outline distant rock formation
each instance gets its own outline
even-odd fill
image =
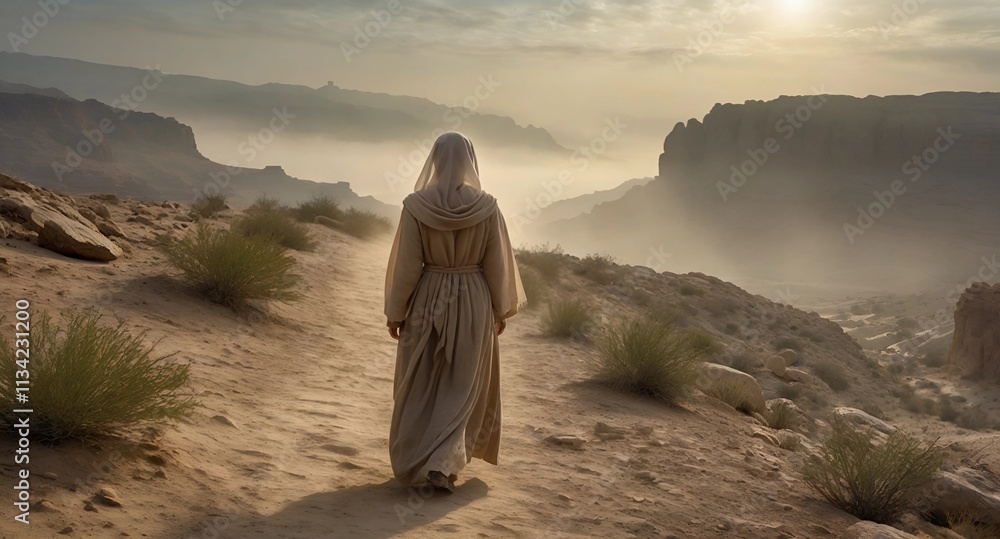
[[[955,315],[955,330],[948,356],[949,364],[961,367],[964,374],[1000,381],[1000,284],[991,286],[985,283],[975,283],[962,295],[957,305]]]

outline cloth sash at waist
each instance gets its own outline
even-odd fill
[[[457,267],[438,266],[430,265],[426,265],[422,267],[424,271],[435,273],[454,274],[467,274],[476,273],[482,271],[482,267],[479,265],[473,265]]]

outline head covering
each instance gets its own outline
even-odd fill
[[[440,230],[456,230],[475,225],[491,216],[497,205],[496,199],[481,189],[477,159],[473,143],[461,133],[449,132],[440,136],[435,142],[414,187],[414,192],[403,201],[404,207],[412,213],[417,220],[432,228]]]

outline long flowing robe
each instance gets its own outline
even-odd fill
[[[505,221],[493,197],[467,186],[469,203],[455,208],[442,208],[415,193],[406,198],[386,275],[385,313],[389,322],[404,321],[398,345],[394,383],[394,405],[390,434],[390,457],[395,477],[405,485],[424,485],[431,470],[448,475],[458,474],[473,457],[497,465],[501,434],[500,357],[495,325],[515,314],[524,297]]]

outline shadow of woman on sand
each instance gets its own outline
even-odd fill
[[[453,494],[434,493],[432,489],[407,489],[393,479],[379,484],[369,484],[312,494],[291,502],[273,515],[260,515],[251,513],[206,516],[203,520],[189,524],[173,536],[182,539],[236,539],[265,538],[269,539],[358,538],[380,539],[393,537],[414,529],[429,527],[450,513],[486,496],[490,488],[479,479],[470,479],[459,486]]]

